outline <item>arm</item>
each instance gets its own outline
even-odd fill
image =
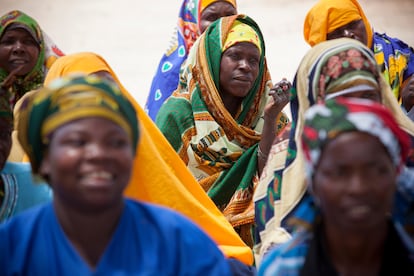
[[[258,151],[258,170],[260,175],[266,163],[268,155],[272,145],[277,133],[277,120],[278,116],[289,101],[291,83],[285,79],[281,79],[283,80],[275,84],[269,93],[272,96],[268,104],[266,105],[264,113],[264,123],[261,141],[260,140]]]

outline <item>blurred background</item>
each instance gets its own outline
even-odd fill
[[[152,79],[159,61],[168,45],[173,29],[176,23],[181,0],[162,0],[154,1],[132,0],[0,0],[0,13],[3,14],[14,9],[19,9],[36,19],[44,30],[66,54],[83,51],[93,51],[103,56],[114,70],[123,84],[143,107],[145,103]],[[304,41],[302,32],[305,15],[316,0],[238,0],[238,12],[249,15],[259,24],[265,37],[267,59],[274,83],[284,77],[292,80],[298,64],[309,47]],[[376,31],[385,32],[391,36],[399,38],[414,47],[414,0],[359,0],[370,22]]]

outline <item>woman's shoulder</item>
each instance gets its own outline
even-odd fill
[[[310,240],[312,237],[312,233],[307,231],[296,232],[292,239],[271,249],[268,253],[264,255],[262,264],[260,266],[260,275],[287,275],[283,273],[287,271],[290,273],[294,270],[298,272],[303,265],[305,261],[306,255],[308,251]],[[296,275],[294,274],[289,274],[290,275]]]

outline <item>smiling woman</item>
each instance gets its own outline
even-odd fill
[[[63,54],[42,30],[39,25],[34,19],[20,11],[16,10],[7,13],[0,17],[0,89],[8,94],[12,109],[19,98],[27,92],[40,86],[43,82],[46,71],[57,58]]]
[[[93,75],[77,75],[56,79],[47,86],[26,94],[21,100],[17,125],[19,140],[29,157],[34,173],[43,177],[53,189],[53,202],[27,211],[12,218],[0,226],[0,275],[30,275],[111,275],[115,274],[130,275],[231,275],[229,264],[215,242],[203,231],[187,218],[165,207],[125,198],[123,194],[132,175],[134,156],[145,128],[141,128],[133,105],[114,83]]]

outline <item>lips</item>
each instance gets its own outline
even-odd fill
[[[373,211],[372,206],[364,204],[360,205],[356,205],[348,208],[346,212],[347,216],[351,218],[353,220],[361,220],[365,219],[371,215]]]
[[[98,188],[108,187],[113,185],[115,177],[115,175],[106,171],[96,171],[92,172],[84,173],[81,176],[81,182],[82,182],[84,186]]]
[[[28,61],[26,60],[18,59],[14,59],[16,60],[12,60],[8,63],[15,65],[24,65],[28,63]]]
[[[250,83],[252,82],[251,78],[244,76],[237,76],[233,78],[234,80],[242,82]]]

